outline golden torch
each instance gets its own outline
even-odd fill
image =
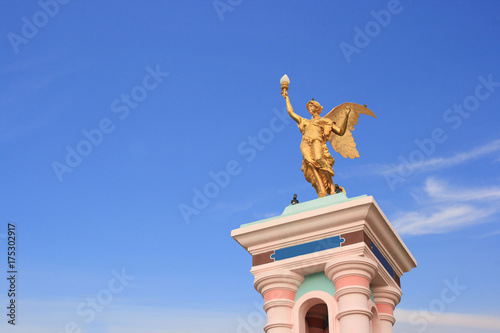
[[[290,81],[287,75],[285,74],[281,79],[280,81],[281,85],[282,94],[283,96],[288,89],[288,88]]]

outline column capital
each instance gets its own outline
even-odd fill
[[[263,295],[268,291],[275,289],[289,290],[295,293],[304,280],[303,276],[288,270],[274,270],[272,271],[266,272],[255,276],[254,285],[256,290]]]
[[[373,260],[369,258],[362,256],[350,256],[346,257],[341,257],[341,258],[329,261],[325,266],[325,275],[335,284],[338,279],[345,277],[350,277],[357,276],[362,277],[371,282],[377,271],[377,263]]]
[[[402,294],[401,290],[397,288],[389,286],[372,286],[372,291],[374,299],[376,304],[384,304],[390,306],[393,310],[400,301]]]

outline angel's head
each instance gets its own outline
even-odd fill
[[[307,103],[306,106],[307,109],[311,115],[315,115],[315,114],[319,115],[321,112],[323,108],[320,104],[319,102],[315,101],[313,99]]]

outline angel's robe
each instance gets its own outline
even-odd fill
[[[326,189],[328,194],[333,194],[333,185],[332,178],[334,173],[332,168],[334,163],[334,158],[330,155],[326,146],[326,142],[332,130],[333,121],[327,118],[313,118],[310,120],[300,117],[299,119],[298,126],[302,134],[302,139],[300,147],[303,157],[302,170],[307,181],[309,182],[318,190],[319,186],[316,182],[318,181],[314,175],[313,169],[316,169],[319,173],[321,181]],[[322,150],[322,155],[319,164],[314,153],[313,142],[317,141],[321,144]]]
[[[304,158],[305,159],[319,169],[321,167],[316,161],[314,154],[313,147],[313,141],[319,141],[323,147],[326,143],[326,142],[332,130],[333,121],[327,118],[313,118],[310,120],[301,117],[299,118],[298,127],[302,134],[302,140],[300,148]],[[325,158],[325,153],[324,151],[321,158]],[[325,160],[325,165],[327,161],[326,159]]]
[[[332,129],[333,121],[327,118],[313,118],[310,120],[300,117],[298,125],[299,129],[303,135],[303,139],[311,142],[315,140],[325,143]]]

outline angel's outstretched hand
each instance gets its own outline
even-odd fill
[[[352,110],[353,109],[349,106],[346,107],[345,116],[349,116]]]

